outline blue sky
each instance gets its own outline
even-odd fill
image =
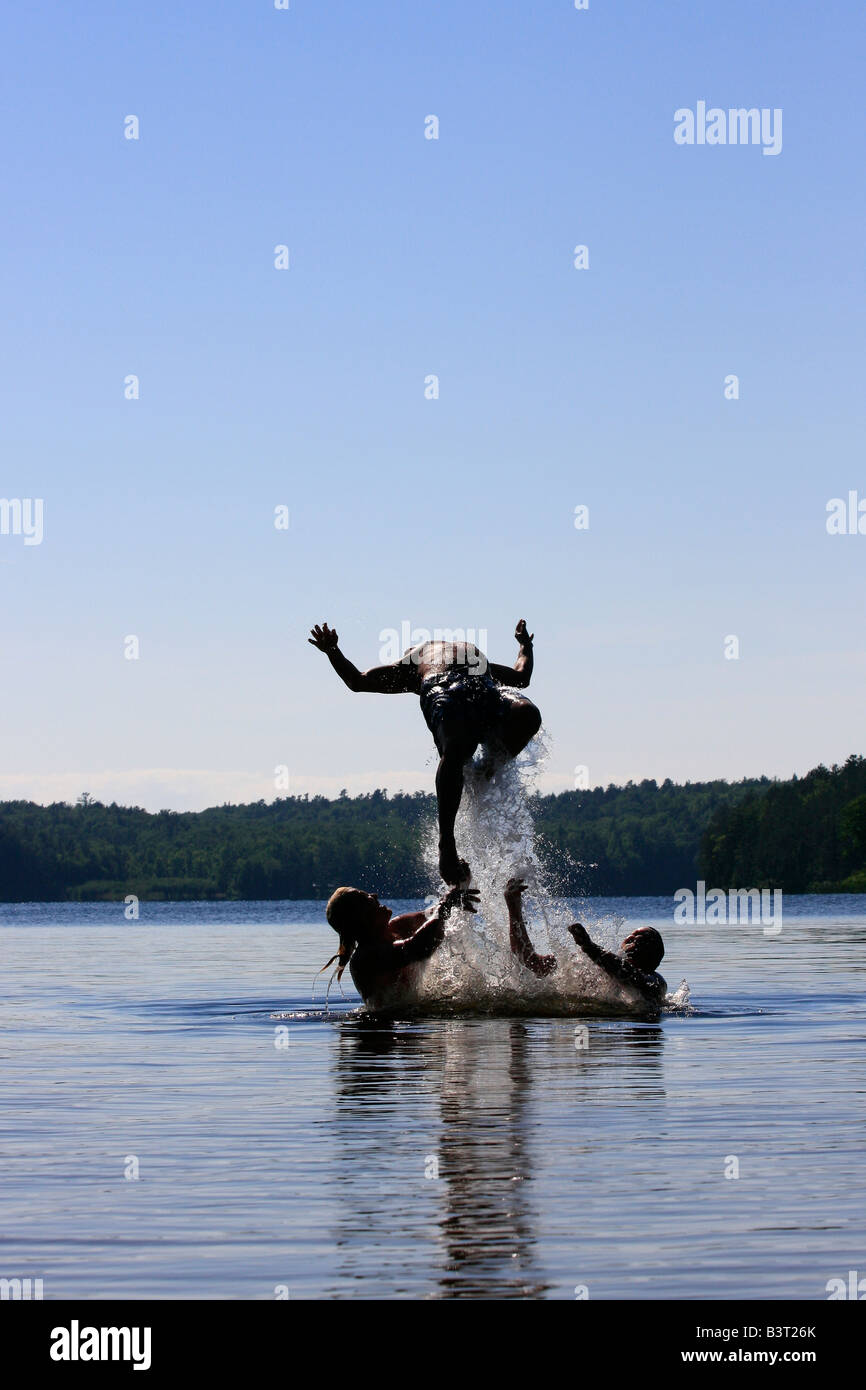
[[[78,794],[178,809],[274,795],[274,766],[286,764],[294,792],[432,787],[433,746],[413,698],[351,696],[305,639],[310,623],[328,618],[358,665],[375,664],[385,628],[485,628],[492,660],[512,661],[517,617],[536,632],[536,697],[551,744],[542,786],[568,788],[579,763],[593,782],[791,774],[862,751],[866,535],[828,536],[826,502],[856,488],[864,499],[862,7],[852,1],[745,3],[552,3],[326,4],[294,0],[289,12],[259,3],[86,4],[7,12],[2,24],[4,497],[45,499],[43,544],[0,534],[6,688],[0,796],[71,800]],[[783,150],[676,145],[673,112],[698,103],[783,110]],[[574,245],[589,246],[589,269],[573,269]],[[274,530],[276,505],[290,507],[289,531]],[[123,399],[127,374],[139,376],[140,399]],[[589,506],[589,530],[574,529],[575,505]],[[289,245],[290,270],[273,268],[278,244]],[[123,658],[127,634],[140,638],[139,660]],[[726,635],[739,637],[740,659],[724,659]],[[739,376],[739,400],[724,399],[727,374]],[[127,115],[139,117],[140,139],[123,138]],[[427,374],[439,376],[439,399],[424,399]],[[439,140],[424,139],[429,114],[439,117]]]

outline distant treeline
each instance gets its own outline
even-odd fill
[[[435,822],[435,799],[429,794],[395,795],[379,791],[356,797],[296,797],[182,813],[105,805],[83,794],[76,805],[0,802],[0,901],[117,899],[133,893],[142,899],[245,899],[324,898],[339,884],[356,884],[392,897],[421,897],[436,887],[421,860],[420,845]],[[866,759],[854,755],[841,767],[818,767],[803,778],[657,785],[654,780],[533,798],[540,847],[555,888],[565,895],[668,895],[703,878],[710,887],[780,887],[787,891],[866,891]]]
[[[852,754],[841,768],[819,766],[801,778],[773,782],[758,791],[750,790],[740,799],[717,810],[702,836],[699,858],[700,876],[715,886],[779,887],[788,892],[866,892],[866,759]]]

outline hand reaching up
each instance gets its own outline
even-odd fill
[[[521,618],[516,625],[515,633],[515,637],[522,649],[531,648],[534,638],[534,634],[528,633],[525,619]]]
[[[522,900],[522,895],[528,891],[526,882],[522,879],[518,877],[511,877],[507,883],[504,892],[504,897],[506,904],[509,908],[517,911],[521,910]]]
[[[442,907],[450,911],[458,907],[467,912],[475,913],[480,895],[479,890],[454,886],[445,896],[442,901]]]
[[[326,622],[320,625],[315,625],[311,630],[311,635],[307,640],[319,650],[325,653],[335,650],[338,645],[338,635],[336,630],[330,628]]]

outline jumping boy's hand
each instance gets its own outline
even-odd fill
[[[588,933],[582,924],[576,923],[571,925],[568,929],[575,942],[579,947],[583,948],[587,945],[591,945],[592,943]]]
[[[534,638],[534,634],[528,634],[525,619],[520,618],[517,623],[514,636],[522,648],[531,647]]]
[[[308,639],[308,642],[324,653],[336,649],[338,645],[338,635],[336,630],[330,628],[326,622],[321,625],[315,625],[311,630],[311,635]]]

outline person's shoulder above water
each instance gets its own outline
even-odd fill
[[[323,970],[338,961],[336,976],[338,982],[347,965],[357,989],[369,1006],[381,998],[381,990],[400,982],[407,984],[411,981],[407,968],[419,965],[430,957],[442,942],[446,920],[456,908],[475,913],[479,890],[452,887],[431,909],[396,916],[374,893],[347,886],[336,890],[327,903],[325,913],[329,925],[338,933],[340,944],[339,952],[329,960]]]
[[[655,999],[663,1000],[667,993],[667,982],[658,972],[649,972],[634,970],[634,984],[643,994]]]

